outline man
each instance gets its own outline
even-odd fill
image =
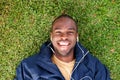
[[[47,42],[43,44],[41,48],[39,53],[33,56],[23,60],[17,69],[16,79],[17,80],[110,80],[110,77],[108,71],[104,65],[100,63],[100,61],[91,55],[88,50],[85,49],[78,41],[78,27],[74,19],[68,15],[64,14],[58,17],[53,21],[51,31],[50,38],[51,42]]]

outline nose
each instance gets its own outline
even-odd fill
[[[63,33],[61,36],[62,41],[63,40],[67,40],[68,36],[66,33]]]

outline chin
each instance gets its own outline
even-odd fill
[[[65,57],[69,55],[71,53],[64,51],[60,52],[59,51],[59,55]]]

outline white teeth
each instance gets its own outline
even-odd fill
[[[66,46],[70,43],[66,42],[60,42],[58,43],[62,46]]]

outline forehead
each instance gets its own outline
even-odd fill
[[[52,28],[52,30],[59,29],[63,29],[61,28],[68,29],[73,29],[77,30],[77,27],[75,21],[71,19],[66,17],[63,17],[58,19],[53,23]]]

